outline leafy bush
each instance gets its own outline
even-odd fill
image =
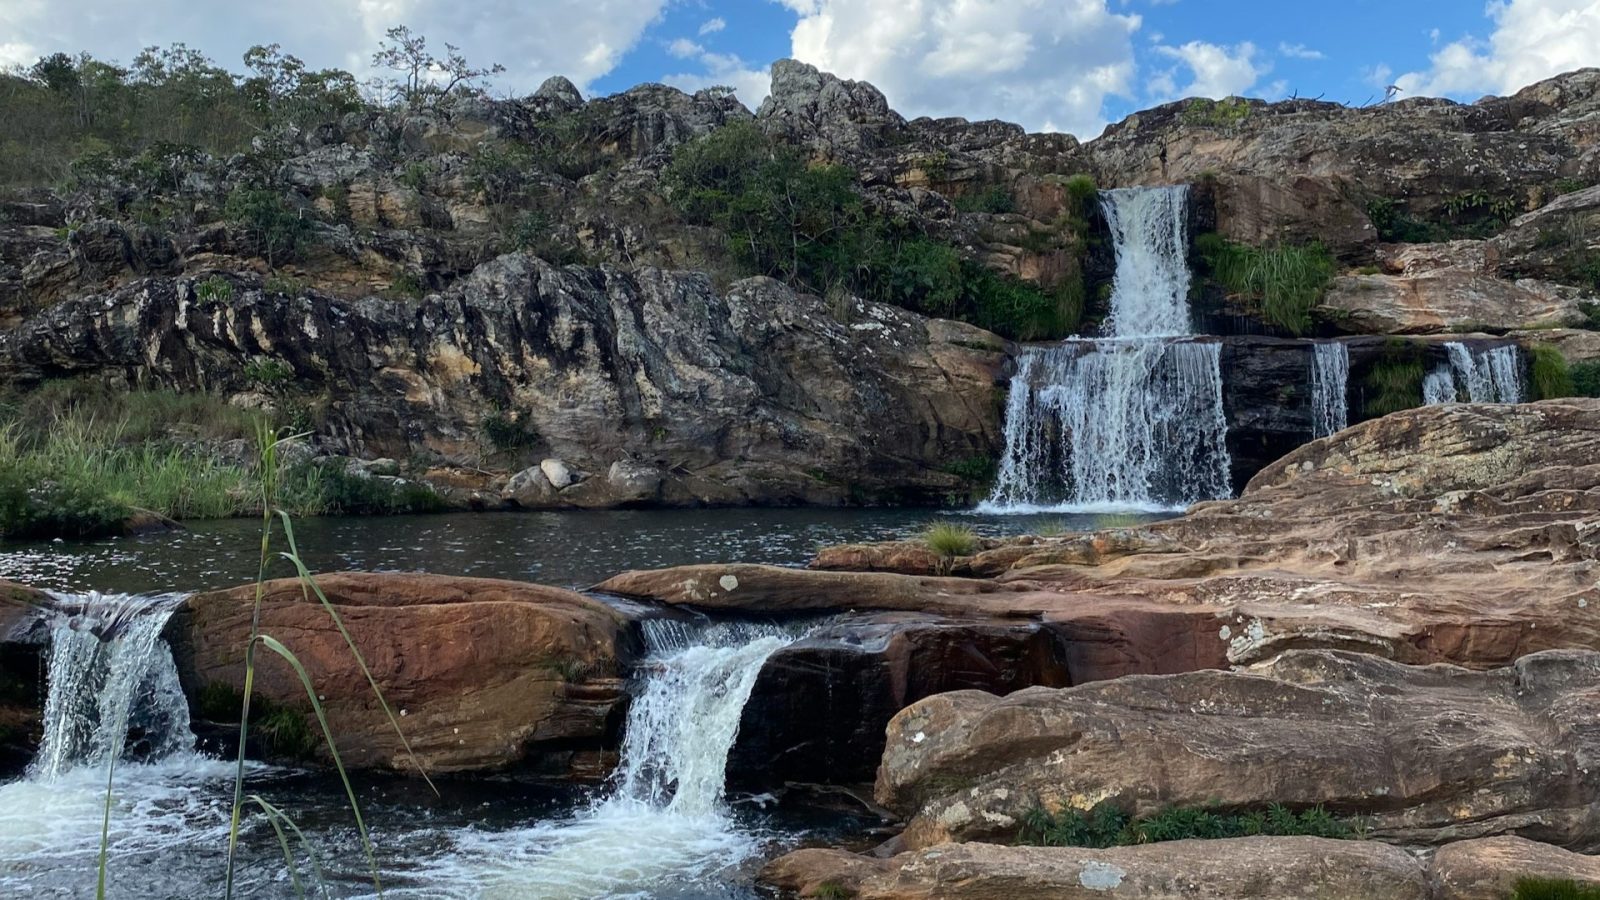
[[[242,186],[229,195],[223,212],[227,220],[241,227],[255,250],[271,265],[297,258],[310,241],[312,223],[301,215],[278,191],[262,187],[246,188]]]
[[[1572,396],[1575,391],[1575,385],[1566,360],[1556,348],[1542,344],[1535,344],[1529,350],[1532,388],[1534,399],[1550,399]]]
[[[1574,395],[1586,397],[1600,397],[1600,360],[1577,363],[1569,366],[1569,375],[1572,383]]]
[[[1310,312],[1322,298],[1335,271],[1335,263],[1330,253],[1319,242],[1301,246],[1281,245],[1259,248],[1233,243],[1214,233],[1200,235],[1196,242],[1197,249],[1209,268],[1212,277],[1229,293],[1247,300],[1263,319],[1274,326],[1297,335],[1305,333],[1311,327]]]
[[[1249,118],[1253,111],[1249,102],[1241,97],[1230,97],[1219,101],[1203,98],[1190,99],[1183,110],[1183,119],[1186,124],[1205,127],[1224,128],[1238,124]]]
[[[1516,882],[1512,900],[1600,900],[1600,885],[1582,884],[1569,879],[1525,878]]]
[[[981,456],[975,456],[955,461],[945,466],[945,471],[975,485],[986,485],[993,481],[996,473],[996,463],[992,458]]]
[[[1017,843],[1036,846],[1068,846],[1098,848],[1189,839],[1217,839],[1261,835],[1348,838],[1355,834],[1351,824],[1334,816],[1319,806],[1296,812],[1276,803],[1264,810],[1226,813],[1205,809],[1172,807],[1148,817],[1135,819],[1111,805],[1103,804],[1088,812],[1065,810],[1055,816],[1038,807],[1026,814]]]
[[[484,436],[497,451],[506,452],[513,452],[538,445],[540,439],[537,433],[530,429],[526,425],[504,411],[495,411],[484,417],[481,426]]]
[[[324,513],[332,515],[394,515],[438,512],[446,508],[443,499],[431,488],[423,484],[409,481],[397,482],[374,476],[355,474],[337,465],[318,466]]]
[[[953,523],[941,522],[929,525],[923,534],[924,540],[929,549],[943,557],[967,556],[974,552],[978,543],[977,535],[969,526]]]
[[[208,301],[229,301],[233,295],[233,288],[232,283],[220,276],[212,276],[196,285],[196,294],[200,299]]]

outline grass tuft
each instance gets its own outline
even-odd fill
[[[1421,348],[1402,340],[1392,339],[1387,342],[1380,358],[1369,371],[1365,379],[1365,412],[1370,417],[1379,417],[1403,410],[1417,408],[1423,405],[1423,383],[1426,377],[1424,360]]]
[[[946,522],[937,522],[929,525],[923,534],[924,540],[929,549],[943,557],[953,557],[971,555],[978,547],[978,537],[970,526]]]
[[[1529,348],[1531,379],[1534,399],[1551,399],[1573,396],[1576,391],[1574,380],[1566,360],[1556,348],[1543,344],[1536,344]]]
[[[1517,882],[1511,900],[1600,900],[1600,886],[1589,884],[1581,884],[1570,879],[1524,878]]]
[[[1296,246],[1283,244],[1259,248],[1234,243],[1212,232],[1197,237],[1196,246],[1216,282],[1231,295],[1247,301],[1263,320],[1276,327],[1297,335],[1306,333],[1312,326],[1310,313],[1321,299],[1335,273],[1333,256],[1319,243]]]

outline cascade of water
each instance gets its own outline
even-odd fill
[[[1120,189],[1101,192],[1101,207],[1112,233],[1117,262],[1106,332],[1110,337],[1177,337],[1192,334],[1188,296],[1192,276],[1187,264],[1187,185],[1165,187]]]
[[[745,706],[767,657],[797,637],[777,627],[742,625],[693,626],[666,620],[646,620],[641,627],[650,652],[642,665],[642,686],[629,708],[621,760],[610,794],[573,819],[511,832],[466,835],[460,839],[452,864],[464,859],[481,868],[482,896],[535,898],[680,896],[701,896],[691,888],[751,858],[760,843],[737,827],[725,802],[725,770]]]
[[[1428,373],[1424,380],[1423,387],[1424,405],[1431,406],[1457,402],[1458,390],[1451,368],[1447,366],[1441,366]]]
[[[1475,403],[1521,403],[1523,398],[1523,390],[1520,353],[1515,345],[1503,345],[1476,352],[1461,342],[1448,342],[1446,348],[1451,367],[1465,387],[1469,400]]]
[[[1047,507],[1076,510],[1113,509],[1167,509],[1229,495],[1231,462],[1226,445],[1219,344],[1190,340],[1189,273],[1186,257],[1187,186],[1111,190],[1101,194],[1101,204],[1113,235],[1117,267],[1104,340],[1068,340],[1054,347],[1029,349],[1018,357],[1008,400],[1005,423],[1006,445],[991,498],[979,508],[991,512],[1023,512]]]
[[[1328,436],[1344,429],[1348,424],[1347,394],[1349,370],[1349,354],[1346,344],[1334,341],[1313,344],[1312,391],[1313,436],[1318,438]]]
[[[142,732],[148,756],[161,757],[193,747],[189,713],[169,648],[159,637],[178,597],[148,598],[91,594],[80,598],[61,598],[64,604],[81,606],[80,612],[59,622],[53,629],[41,746],[28,771],[31,778],[49,780],[79,766],[99,766],[124,752],[132,725]]]

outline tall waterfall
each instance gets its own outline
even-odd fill
[[[178,597],[146,598],[92,594],[81,598],[82,611],[58,623],[53,630],[41,746],[28,771],[31,779],[52,780],[79,766],[103,767],[111,758],[123,756],[132,726],[141,733],[145,756],[157,758],[193,748],[189,714],[170,650],[160,637]]]
[[[1349,353],[1346,345],[1336,341],[1313,343],[1312,378],[1312,402],[1313,436],[1319,438],[1334,434],[1348,426],[1347,396],[1349,371]]]
[[[1525,395],[1520,352],[1515,345],[1503,345],[1476,351],[1460,341],[1445,344],[1450,367],[1437,369],[1424,381],[1424,400],[1426,405],[1454,402],[1460,398],[1459,385],[1464,388],[1467,400],[1476,403],[1521,403]]]
[[[641,668],[647,673],[628,713],[621,762],[608,796],[570,820],[517,831],[474,835],[464,840],[457,853],[479,867],[484,896],[530,898],[673,895],[753,857],[760,845],[736,825],[725,803],[725,770],[745,705],[766,659],[796,637],[778,628],[726,624],[694,629],[672,622],[645,621],[642,631],[651,652]]]
[[[1187,186],[1111,190],[1101,194],[1101,205],[1112,232],[1117,262],[1105,339],[1069,340],[1051,347],[1031,348],[1019,356],[1009,395],[1005,427],[1006,447],[986,512],[1022,512],[1036,510],[1169,509],[1231,493],[1218,343],[1192,340],[1188,295],[1191,278],[1187,263]]]

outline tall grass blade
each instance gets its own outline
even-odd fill
[[[101,840],[99,849],[96,900],[105,900],[107,876],[109,841],[109,823],[113,798],[113,784],[116,756],[114,752],[109,754],[106,789],[104,803]]]
[[[304,687],[324,736],[330,754],[349,800],[372,876],[374,887],[381,898],[382,886],[371,841],[357,799],[335,742],[324,710],[308,674],[297,656],[287,647],[270,635],[260,634],[257,638],[260,644],[277,654],[291,665]]]
[[[302,584],[303,595],[309,602],[309,594],[314,592],[317,598],[334,622],[370,686],[410,759],[435,795],[439,797],[439,792],[413,751],[403,730],[336,608],[327,598],[299,556],[290,516],[279,511],[289,551],[281,555],[296,567]]]
[[[271,815],[274,815],[295,834],[311,865],[314,879],[323,898],[329,897],[326,881],[320,861],[314,847],[296,823],[279,809],[258,795],[251,795],[249,799],[259,805]]]
[[[305,893],[300,881],[295,860],[286,836],[280,824],[279,819],[282,815],[269,806],[257,796],[252,796],[252,800],[256,802],[262,809],[278,840],[293,887],[296,896],[304,900]]]

